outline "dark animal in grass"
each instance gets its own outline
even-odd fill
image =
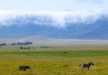
[[[21,65],[23,66],[19,66],[18,69],[20,71],[26,71],[31,69],[31,67],[26,65]]]
[[[22,47],[21,45],[20,49],[24,49],[22,50],[27,49],[32,49],[29,47]]]
[[[88,69],[89,70],[92,65],[93,67],[94,63],[92,62],[87,62],[89,63],[81,64],[80,63],[80,67],[83,69]]]
[[[4,43],[0,43],[0,46],[6,46],[8,44]]]

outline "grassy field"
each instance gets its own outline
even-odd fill
[[[87,51],[65,51],[67,50],[59,51],[43,51],[32,51],[34,50],[28,51],[7,51],[5,50],[0,52],[0,75],[108,75],[108,51],[104,50],[97,51],[97,50],[89,51],[85,50]],[[86,63],[88,62],[90,61],[94,62],[95,65],[91,67],[89,71],[85,69],[83,70],[78,66],[82,63]],[[31,67],[31,70],[25,71],[20,71],[16,68],[21,65],[27,65]]]

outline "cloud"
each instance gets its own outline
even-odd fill
[[[96,12],[94,13],[102,12],[100,13],[108,12],[108,7],[107,9],[108,5],[108,0],[72,0],[73,7],[70,7],[70,10],[81,12]]]
[[[93,3],[100,4],[105,2],[107,0],[75,0],[82,3]]]
[[[85,11],[87,12],[72,11],[8,11],[10,10],[6,11],[2,10],[1,12],[0,10],[0,23],[3,23],[0,25],[8,26],[12,25],[9,23],[13,23],[11,22],[14,18],[15,21],[16,17],[20,16],[24,17],[29,16],[41,16],[41,18],[45,16],[53,17],[52,18],[53,22],[54,20],[53,24],[50,24],[57,27],[62,27],[62,28],[66,26],[64,24],[66,19],[68,19],[68,21],[76,22],[76,24],[79,20],[80,18],[80,21],[86,22],[87,21],[88,23],[88,18],[90,17],[89,21],[92,22],[96,20],[102,13],[98,12],[97,13],[95,12],[91,12]],[[28,19],[24,19],[27,20],[28,22]],[[45,21],[44,23],[46,23]]]
[[[27,7],[26,7],[26,3],[25,6],[26,8],[28,8],[28,11],[27,9],[26,11],[23,7],[21,10],[17,8],[13,10],[10,8],[11,9],[6,9],[0,10],[0,22],[2,22],[8,19],[13,18],[17,16],[23,16],[32,15],[47,16],[52,16],[54,19],[55,20],[59,23],[61,24],[59,25],[63,25],[64,21],[64,17],[69,16],[71,16],[73,20],[77,21],[75,22],[80,21],[76,19],[78,18],[81,18],[82,20],[83,21],[87,19],[87,17],[91,17],[91,15],[94,20],[96,20],[93,18],[98,18],[100,16],[104,14],[108,14],[108,0],[58,0],[60,1],[56,0],[53,1],[46,0],[45,4],[44,3],[45,2],[40,0],[40,2],[39,2],[40,4],[38,4],[39,6],[34,6],[33,10],[30,9],[32,6],[31,4],[31,7],[29,7],[29,9],[27,5]],[[41,10],[36,10],[37,7]],[[41,3],[42,1],[43,6],[41,6]],[[45,10],[43,10],[44,8],[45,7]],[[47,4],[46,6],[44,5],[46,4]],[[33,1],[35,0],[31,0]],[[49,3],[47,2],[49,1]],[[35,3],[34,1],[33,3]]]
[[[0,20],[4,20],[9,18],[13,18],[17,16],[37,16],[35,15],[40,16],[49,16],[53,17],[60,22],[61,21],[63,21],[65,16],[70,16],[74,18],[76,17],[85,18],[89,16],[95,16],[101,14],[99,13],[91,12],[85,11],[87,12],[72,11],[15,11],[7,10],[9,11],[5,10],[1,10],[3,11],[0,11]]]

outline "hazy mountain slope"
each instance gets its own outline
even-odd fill
[[[0,37],[14,37],[31,36],[39,36],[51,38],[63,38],[80,39],[108,39],[108,19],[107,15],[98,17],[95,21],[89,21],[93,19],[86,18],[86,20],[85,21],[81,21],[79,20],[75,22],[74,23],[72,18],[70,18],[64,19],[63,23],[59,22],[56,21],[53,17],[49,16],[45,15],[47,16],[39,16],[33,15],[31,16],[17,16],[14,18],[10,18],[6,20],[5,21],[0,23]],[[64,26],[62,27],[59,26]]]

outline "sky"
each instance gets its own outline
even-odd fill
[[[11,11],[26,12],[29,11],[27,12],[42,11],[66,11],[81,12],[97,12],[108,11],[108,0],[0,0],[0,11],[4,12],[5,11],[9,11],[9,12]]]

